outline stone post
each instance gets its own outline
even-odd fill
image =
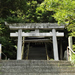
[[[58,48],[57,43],[56,30],[54,29],[52,29],[53,37],[53,46],[54,56],[54,60],[59,60],[58,53]]]
[[[0,61],[1,59],[1,52],[2,54],[1,49],[1,43],[0,46]]]
[[[72,36],[69,36],[68,40],[69,46],[72,50],[73,49],[72,46]],[[69,49],[70,59],[71,62],[72,53]]]
[[[18,38],[17,51],[17,60],[21,60],[22,47],[22,29],[19,29],[18,32]]]

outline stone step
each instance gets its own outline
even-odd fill
[[[47,63],[45,64],[52,63],[56,63],[54,64],[59,63],[65,63],[63,64],[67,63],[70,63],[70,61],[66,61],[60,60],[60,61],[48,60],[0,60],[0,63]]]
[[[28,57],[32,58],[47,58],[45,53],[45,55],[39,55],[41,54],[37,55],[30,54]],[[35,59],[35,60],[36,60],[37,59]]]
[[[46,50],[44,49],[29,49],[29,51],[38,51],[42,52],[45,51],[46,53]]]
[[[27,69],[45,69],[52,70],[50,69],[55,70],[74,70],[75,72],[75,67],[67,67],[61,66],[63,67],[55,66],[57,67],[49,66],[1,66],[0,69],[22,69],[20,70]]]
[[[27,58],[30,60],[36,60],[34,59],[39,60],[46,60],[45,56],[44,58],[35,58],[31,57],[33,58]]]
[[[45,53],[46,55],[46,51],[29,51],[30,53],[34,53],[32,52],[37,53],[41,53],[41,54]]]
[[[2,68],[1,71],[7,73],[7,72],[11,73],[11,72],[15,73],[16,72],[21,73],[19,72],[24,73],[42,73],[40,72],[47,73],[75,73],[75,70],[71,69],[52,69],[40,68],[25,68],[21,69],[21,68],[16,69],[14,68],[15,69],[11,68],[12,69],[8,68],[6,69]]]
[[[45,49],[45,47],[31,47],[28,49],[36,49],[34,50],[39,49]]]
[[[44,52],[46,53],[46,50],[36,50],[32,49],[34,50],[29,50],[29,52],[36,52],[43,53],[41,52],[45,53]]]
[[[46,52],[42,51],[30,51],[28,52],[34,54],[34,53],[38,54],[38,53],[42,54],[46,54]]]
[[[41,54],[45,53],[46,55],[46,51],[29,51],[30,53],[34,53],[32,52],[37,53],[43,53]]]
[[[46,60],[47,59],[46,55],[46,51],[45,48],[39,48],[41,47],[32,48],[34,47],[30,48],[29,49],[29,54],[28,59],[31,60]]]
[[[31,53],[28,55],[39,56],[46,56],[46,53],[42,54],[43,53],[37,53],[33,54],[35,53]]]
[[[29,61],[31,59],[35,60],[34,59],[38,60],[36,59],[41,60],[39,59],[44,60],[42,59],[46,60],[48,58],[45,56],[39,56],[41,55],[37,56],[31,55],[33,56],[29,55],[28,57]]]
[[[3,73],[0,75],[75,75],[75,73]]]
[[[54,61],[40,60],[1,60],[0,63],[0,75],[75,75],[75,67],[73,67],[69,61]]]
[[[33,50],[40,50],[38,51],[45,50],[46,52],[46,49],[42,47],[43,48],[38,47],[32,48],[34,47],[28,49]]]
[[[46,63],[48,64],[44,63],[3,63],[0,65],[5,66],[28,66],[26,65],[35,66],[70,66],[68,65],[72,66],[71,65],[70,63],[65,63],[67,64],[63,63],[55,63],[57,64],[53,63]]]

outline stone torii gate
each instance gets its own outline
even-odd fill
[[[9,24],[6,22],[5,21],[5,25],[10,26],[8,27],[12,30],[18,30],[18,32],[14,33],[10,33],[10,36],[13,37],[18,37],[17,51],[17,60],[21,60],[22,46],[22,37],[53,37],[53,48],[54,56],[54,60],[59,60],[58,54],[58,50],[57,37],[63,37],[64,35],[63,31],[62,33],[60,32],[56,32],[56,30],[64,29],[64,26],[62,25],[60,26],[56,23],[17,23]],[[39,30],[52,30],[52,32],[50,32],[40,33]],[[26,32],[28,33],[22,32],[22,30],[34,30],[36,31]]]

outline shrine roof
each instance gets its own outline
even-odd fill
[[[64,29],[65,25],[61,25],[63,24],[59,25],[56,23],[9,23],[5,22],[5,25],[10,26],[8,27],[12,30],[16,30],[21,29],[26,30],[39,29],[47,30],[55,28],[53,29]]]

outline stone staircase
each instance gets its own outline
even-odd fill
[[[47,60],[49,61],[45,60],[1,60],[0,63],[0,75],[75,75],[75,67],[73,67],[69,61],[51,61]]]
[[[46,60],[47,58],[46,54],[46,50],[45,47],[33,47],[29,48],[29,54],[28,59],[31,60]]]

